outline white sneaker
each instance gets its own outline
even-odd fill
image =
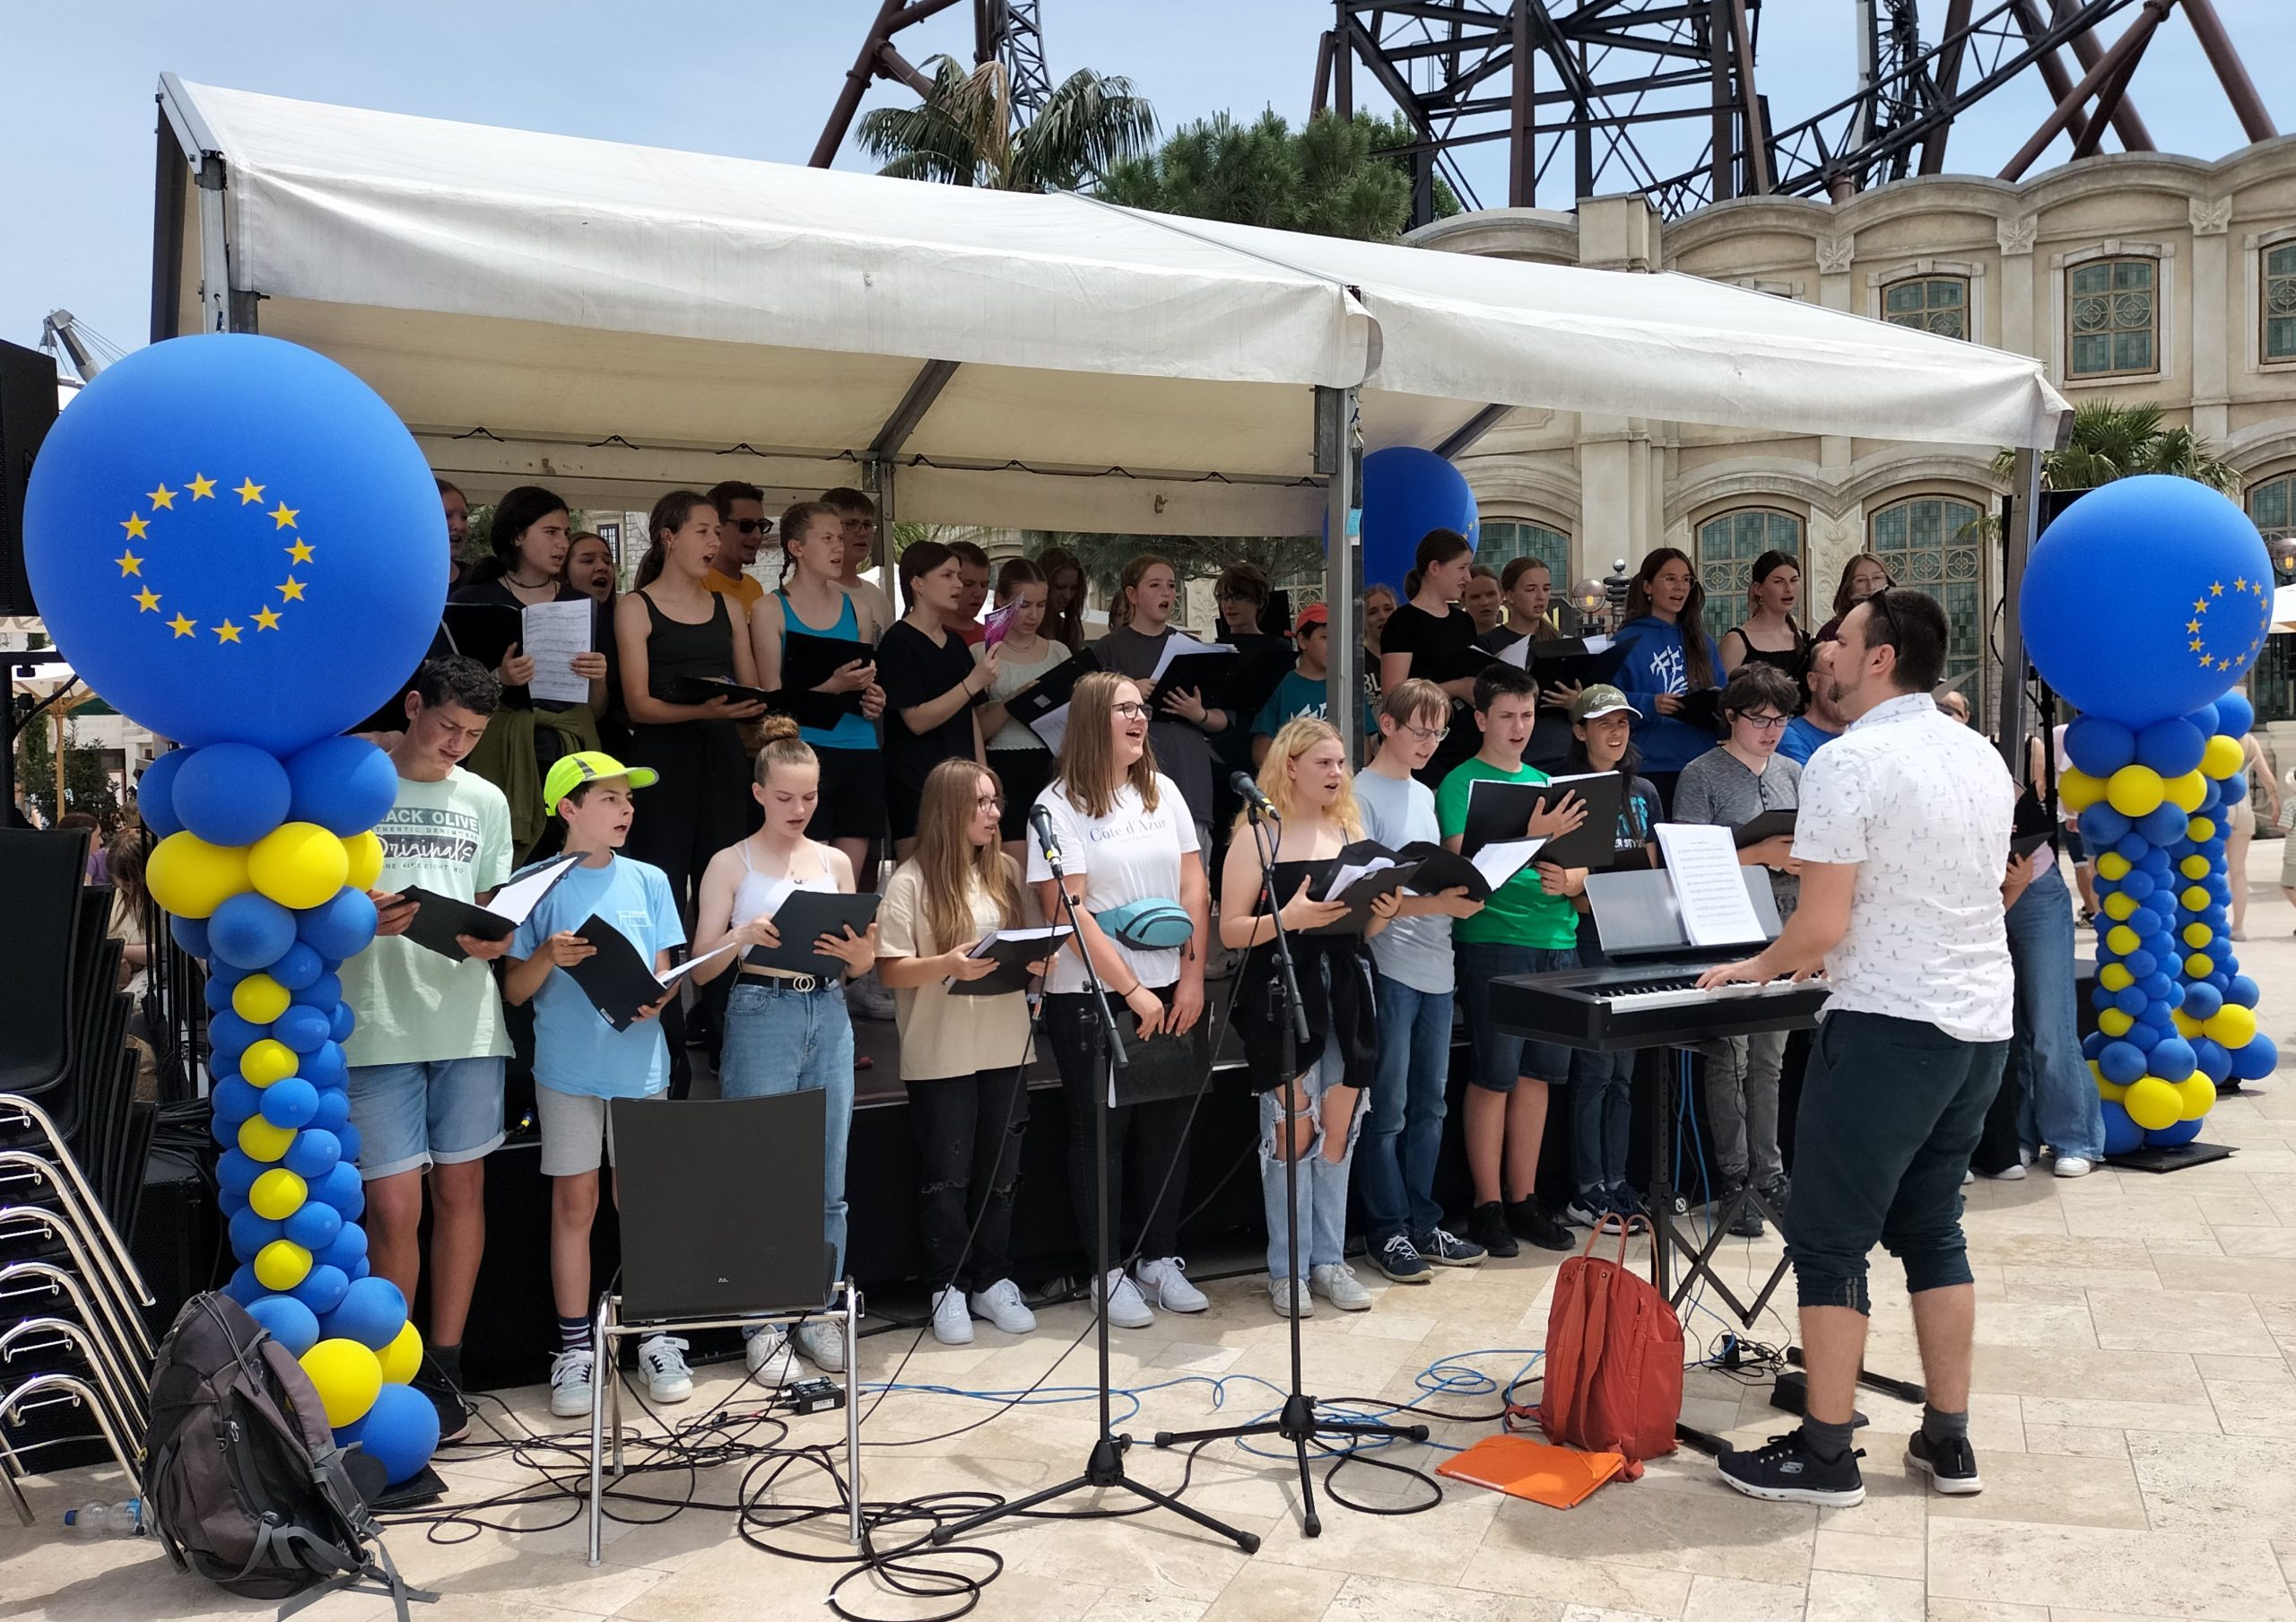
[[[896,1017],[897,1005],[893,995],[883,986],[874,967],[867,974],[848,981],[846,987],[846,998],[851,1009],[865,1017],[874,1020],[891,1020]]]
[[[689,1346],[688,1340],[656,1334],[640,1341],[638,1353],[638,1365],[647,1379],[648,1400],[655,1404],[666,1405],[684,1401],[692,1395],[693,1383],[691,1371],[682,1354]]]
[[[2054,1174],[2060,1178],[2075,1178],[2087,1175],[2095,1169],[2095,1163],[2086,1157],[2057,1155],[2054,1163]]]
[[[944,1288],[935,1297],[932,1319],[932,1330],[935,1339],[943,1345],[960,1346],[971,1344],[974,1338],[971,1315],[963,1292],[952,1286]]]
[[[1270,1278],[1268,1284],[1272,1305],[1278,1316],[1309,1318],[1315,1316],[1315,1304],[1310,1287],[1307,1281]]]
[[[971,1312],[990,1321],[1003,1332],[1018,1335],[1031,1333],[1036,1328],[1036,1321],[1016,1285],[1011,1279],[999,1279],[985,1290],[973,1293],[970,1304]]]
[[[2020,1153],[2020,1164],[2029,1167],[2036,1163],[2039,1156],[2039,1152],[2035,1148],[2021,1147]]]
[[[1996,1172],[1983,1173],[1989,1181],[2012,1182],[2023,1180],[2027,1174],[2026,1166],[2022,1164],[2013,1164]]]
[[[595,1352],[589,1347],[562,1349],[553,1359],[550,1374],[552,1415],[562,1418],[584,1417],[591,1414],[594,1400]]]
[[[1144,1260],[1136,1265],[1135,1275],[1144,1290],[1153,1293],[1159,1304],[1167,1310],[1185,1313],[1201,1312],[1208,1308],[1208,1298],[1185,1278],[1185,1261],[1176,1256],[1152,1260]]]
[[[1344,1262],[1311,1267],[1309,1282],[1312,1294],[1323,1297],[1343,1312],[1358,1312],[1368,1310],[1374,1304],[1375,1297],[1358,1279]]]
[[[1135,1282],[1120,1270],[1112,1270],[1108,1277],[1108,1314],[1110,1326],[1126,1329],[1144,1329],[1153,1323],[1153,1314]],[[1096,1281],[1093,1290],[1093,1298],[1097,1308],[1103,1285]]]
[[[836,1319],[812,1319],[799,1324],[794,1331],[794,1339],[799,1351],[825,1372],[833,1373],[843,1373],[846,1365],[843,1322],[840,1317]]]
[[[795,1359],[783,1328],[778,1325],[768,1325],[747,1336],[744,1355],[748,1373],[762,1385],[776,1389],[788,1382],[795,1372]]]
[[[1976,1177],[1972,1170],[1965,1168],[1963,1177],[1961,1181],[1963,1186],[1969,1186],[1974,1183]]]

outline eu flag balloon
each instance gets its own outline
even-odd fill
[[[90,686],[133,720],[190,745],[236,740],[283,755],[357,722],[387,701],[426,653],[446,592],[448,565],[434,483],[417,445],[380,397],[340,364],[293,344],[251,335],[203,335],[161,342],[116,362],[83,390],[48,433],[31,473],[24,516],[26,568],[48,631]]]

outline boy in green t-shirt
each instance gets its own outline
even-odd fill
[[[1492,1021],[1490,988],[1493,979],[1577,968],[1575,911],[1567,896],[1547,894],[1535,864],[1527,865],[1492,894],[1480,914],[1454,923],[1453,937],[1458,996],[1466,1012],[1474,1059],[1465,1101],[1464,1134],[1475,1199],[1469,1236],[1496,1257],[1518,1254],[1518,1235],[1552,1251],[1575,1248],[1566,1225],[1535,1199],[1535,1181],[1552,1084],[1568,1080],[1570,1053],[1563,1045],[1503,1034]],[[1522,762],[1540,702],[1535,681],[1526,669],[1493,663],[1476,680],[1472,701],[1483,740],[1480,751],[1451,772],[1437,793],[1438,822],[1448,849],[1461,850],[1474,783],[1483,780],[1543,785],[1550,779]],[[1526,836],[1555,837],[1584,824],[1585,804],[1568,791],[1552,807],[1541,798],[1525,830]]]

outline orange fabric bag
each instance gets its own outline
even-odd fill
[[[1596,1230],[1582,1253],[1565,1261],[1559,1270],[1548,1325],[1543,1393],[1536,1413],[1541,1427],[1550,1441],[1587,1451],[1618,1452],[1630,1461],[1629,1479],[1639,1475],[1639,1461],[1673,1452],[1683,1391],[1684,1336],[1674,1311],[1647,1279],[1630,1270],[1625,1262],[1628,1238],[1622,1231],[1615,1261],[1591,1253],[1604,1229]]]

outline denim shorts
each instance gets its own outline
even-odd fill
[[[1470,1084],[1487,1092],[1509,1094],[1522,1076],[1560,1085],[1569,1080],[1572,1051],[1563,1044],[1502,1033],[1491,1016],[1491,983],[1496,978],[1570,971],[1581,966],[1576,948],[1537,948],[1511,944],[1457,941],[1454,946],[1458,999],[1463,1005],[1473,1048]]]
[[[351,1122],[360,1131],[361,1178],[368,1181],[438,1165],[481,1160],[503,1143],[505,1060],[498,1056],[351,1068],[347,1083]]]

